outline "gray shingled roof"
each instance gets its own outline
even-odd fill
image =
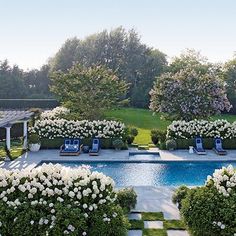
[[[17,122],[25,119],[29,119],[33,114],[33,112],[27,111],[7,110],[9,111],[0,111],[0,127],[3,127],[7,125],[17,123]]]

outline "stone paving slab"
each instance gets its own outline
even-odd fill
[[[157,187],[144,186],[140,187],[134,187],[135,192],[136,190],[137,196],[137,203],[135,209],[132,211],[143,212],[163,212],[164,216],[165,219],[170,220],[168,219],[173,219],[180,220],[180,216],[179,211],[177,207],[173,202],[172,204],[172,197],[174,189],[175,188],[165,187]]]
[[[142,236],[142,230],[129,230],[128,232],[128,236]]]
[[[188,232],[184,230],[167,230],[167,235],[170,236],[189,236]]]
[[[128,219],[131,220],[141,220],[142,216],[140,213],[131,213],[128,215]]]
[[[144,221],[144,228],[147,229],[163,229],[163,221]]]

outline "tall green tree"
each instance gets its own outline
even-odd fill
[[[224,68],[224,75],[225,81],[227,85],[227,92],[229,99],[231,102],[233,106],[233,111],[235,111],[236,113],[236,54],[235,57],[231,60],[225,63]]]
[[[218,114],[224,111],[228,111],[231,109],[231,105],[227,97],[225,86],[222,79],[211,73],[203,73],[194,71],[190,66],[190,68],[186,67],[185,69],[175,73],[165,73],[160,76],[150,92],[151,98],[150,105],[150,109],[155,112],[162,112],[167,117],[171,119],[178,119],[189,120],[203,118],[207,118],[212,115]]]
[[[26,72],[25,71],[23,80],[25,85],[27,89],[27,97],[34,98],[46,98],[51,97],[53,96],[49,88],[50,81],[49,76],[49,71],[50,67],[47,65],[43,65],[39,70],[35,69]]]
[[[125,82],[121,80],[111,71],[102,66],[85,67],[78,64],[69,69],[67,72],[55,72],[52,76],[52,84],[51,89],[57,96],[64,106],[70,109],[71,111],[79,114],[80,118],[93,119],[98,119],[102,116],[104,111],[110,108],[116,107],[127,101],[124,99],[128,86]]]
[[[22,98],[24,97],[26,93],[26,89],[23,82],[23,71],[19,69],[19,67],[15,65],[12,68],[9,64],[7,60],[0,62],[0,85],[1,83],[0,90],[0,98],[4,99],[9,98]]]
[[[102,65],[114,71],[119,78],[131,85],[127,94],[127,98],[130,98],[130,104],[134,106],[147,107],[149,99],[149,92],[157,75],[158,77],[164,70],[167,64],[166,55],[156,49],[152,49],[141,42],[140,37],[134,29],[127,31],[123,27],[119,27],[109,32],[106,30],[96,34],[94,34],[82,40],[75,38],[66,41],[65,43],[50,62],[51,71],[63,70],[64,72],[76,63],[80,63],[81,65],[89,67],[95,64],[98,65]]]

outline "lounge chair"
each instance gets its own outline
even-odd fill
[[[215,138],[214,141],[215,147],[212,149],[219,155],[226,155],[227,153],[227,151],[223,149],[222,140],[221,138]]]
[[[78,139],[73,139],[75,140],[70,139],[66,139],[64,142],[64,143],[60,148],[60,155],[62,156],[66,156],[79,155],[80,153],[81,146],[80,145],[80,140]]]
[[[203,145],[202,138],[198,137],[196,137],[195,140],[195,145],[194,149],[195,153],[197,153],[199,155],[205,155],[206,153],[205,148],[204,150]]]
[[[96,138],[94,140],[93,138],[92,147],[89,151],[89,155],[91,156],[95,156],[99,155],[100,147],[100,140]]]

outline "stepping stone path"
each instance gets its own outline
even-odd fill
[[[129,230],[128,232],[128,236],[142,236],[142,230]]]
[[[142,216],[140,213],[131,213],[128,215],[128,219],[131,220],[141,220]]]
[[[163,221],[144,221],[144,228],[147,229],[163,229]]]
[[[164,222],[161,220],[145,220],[143,221],[144,225],[144,229],[164,229]],[[169,230],[167,229],[166,231],[168,236],[189,236],[188,232],[185,230]],[[128,219],[131,220],[135,220],[139,221],[142,220],[142,214],[140,213],[131,213],[128,215]],[[142,236],[143,234],[142,230],[140,229],[132,229],[128,231],[128,236]]]
[[[170,236],[189,236],[188,232],[184,230],[167,230],[167,235]]]

